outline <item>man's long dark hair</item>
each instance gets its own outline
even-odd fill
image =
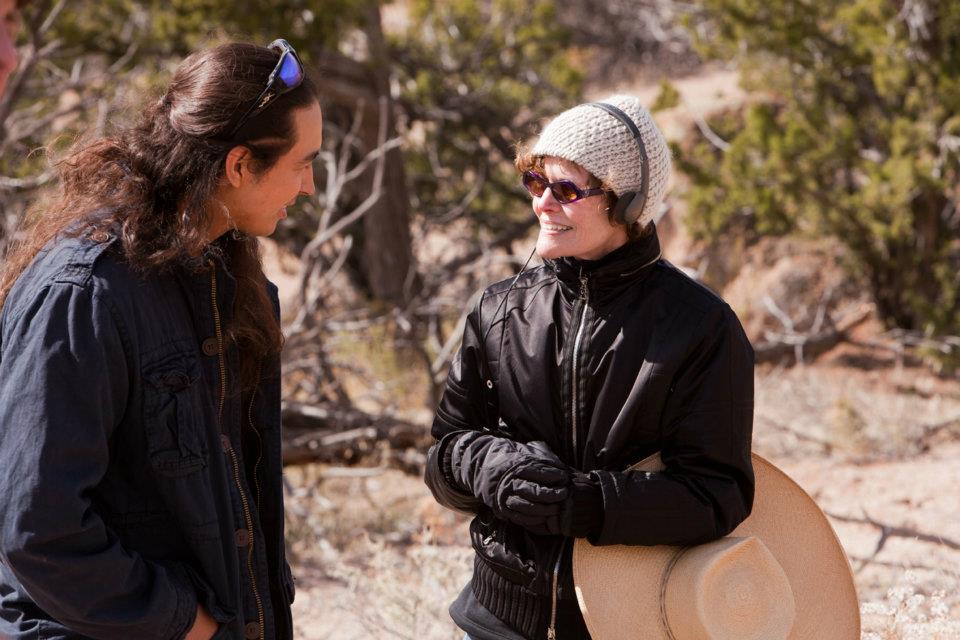
[[[294,145],[294,111],[318,101],[316,85],[307,77],[299,87],[276,99],[265,111],[249,119],[230,140],[222,140],[264,88],[279,56],[274,50],[247,44],[229,43],[195,53],[182,61],[163,96],[146,107],[134,125],[108,137],[78,143],[58,165],[59,192],[30,212],[31,222],[8,252],[0,281],[0,308],[17,279],[41,249],[60,234],[81,234],[105,231],[118,234],[126,260],[141,273],[159,272],[189,262],[207,249],[213,199],[224,172],[225,155],[238,144],[250,149],[253,171],[263,173]],[[238,285],[233,317],[227,333],[241,349],[243,389],[256,386],[255,373],[264,357],[280,352],[283,336],[267,292],[257,238],[227,233],[218,243]]]

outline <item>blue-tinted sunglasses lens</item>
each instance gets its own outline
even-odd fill
[[[296,56],[292,53],[286,53],[281,63],[278,76],[285,86],[289,88],[298,86],[303,81],[303,70]]]

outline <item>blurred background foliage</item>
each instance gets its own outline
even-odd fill
[[[846,246],[848,272],[869,291],[886,326],[934,337],[960,334],[960,192],[960,3],[925,0],[705,0],[696,4],[673,0],[532,0],[321,0],[252,0],[241,5],[223,0],[36,0],[27,7],[22,41],[23,61],[0,108],[0,245],[11,237],[29,207],[56,182],[45,149],[59,154],[80,136],[102,135],[133,117],[145,100],[155,99],[178,62],[193,49],[231,38],[266,43],[280,35],[291,41],[321,81],[329,152],[354,167],[383,145],[382,128],[397,144],[383,147],[383,175],[377,184],[373,164],[358,178],[331,191],[334,164],[318,162],[318,198],[303,204],[274,237],[284,248],[307,259],[317,273],[300,273],[302,285],[336,265],[353,293],[336,290],[328,297],[371,315],[401,313],[400,330],[435,370],[466,295],[434,305],[444,282],[465,278],[464,292],[481,285],[484,277],[462,269],[495,250],[510,256],[535,224],[511,163],[516,144],[532,136],[546,118],[579,101],[598,87],[620,86],[639,77],[662,86],[653,110],[682,108],[682,99],[669,80],[710,63],[737,69],[748,98],[741,104],[707,116],[704,126],[674,143],[679,179],[672,199],[686,203],[685,224],[700,243],[747,246],[766,236],[833,237]],[[357,211],[374,187],[383,192],[370,209],[318,248],[309,246],[322,230]],[[459,254],[424,258],[423,245],[436,235],[457,238]],[[941,349],[943,362],[955,356]]]
[[[960,410],[956,381],[960,353],[960,2],[944,0],[301,0],[30,0],[20,41],[21,64],[0,100],[0,253],[57,180],[53,163],[77,139],[108,135],[159,95],[179,61],[195,49],[233,38],[266,44],[278,37],[289,39],[315,74],[323,96],[324,149],[315,166],[317,195],[300,202],[264,246],[266,266],[284,294],[284,461],[288,464],[287,539],[298,558],[298,637],[454,638],[445,607],[465,580],[467,525],[436,506],[418,477],[384,470],[421,474],[431,418],[471,300],[484,285],[515,273],[530,251],[536,222],[512,164],[515,145],[535,135],[545,119],[578,102],[620,91],[639,93],[672,141],[676,172],[659,227],[666,257],[719,291],[738,313],[755,347],[758,364],[754,448],[774,460],[786,461],[830,515],[856,569],[860,594],[870,604],[887,598],[882,621],[865,619],[882,638],[957,637],[955,626],[900,633],[910,621],[958,620],[956,564],[957,519],[942,484],[954,465]],[[922,575],[915,592],[894,587],[908,566]],[[343,625],[372,616],[374,628],[351,635]],[[345,576],[349,585],[333,597],[332,581]]]

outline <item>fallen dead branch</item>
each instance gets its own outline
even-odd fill
[[[942,571],[942,567],[921,563],[898,562],[877,560],[855,555],[848,554],[848,558],[853,562],[863,563],[880,567],[895,569],[902,571],[912,570],[914,571],[918,570],[938,572]],[[861,570],[858,567],[858,572]]]
[[[931,424],[924,425],[920,440],[921,444],[928,445],[930,441],[943,432],[955,431],[960,425],[960,416],[953,416],[951,418]]]
[[[425,446],[429,435],[428,429],[424,426],[390,416],[376,416],[354,408],[336,409],[292,402],[282,404],[281,414],[284,427],[283,464],[301,464],[309,462],[324,462],[333,463],[354,462],[369,457],[388,458],[398,466],[406,467],[415,462],[400,452]]]
[[[846,339],[850,331],[867,320],[873,312],[873,306],[866,305],[843,319],[835,326],[828,329],[813,332],[809,334],[790,333],[778,334],[769,334],[772,339],[754,345],[755,359],[756,363],[771,362],[776,362],[785,358],[794,357],[798,362],[802,362],[805,358],[813,358],[829,350]]]
[[[347,478],[353,479],[358,478],[367,478],[378,477],[384,474],[387,469],[386,467],[379,466],[377,467],[329,467],[322,469],[319,474],[320,479]]]
[[[782,423],[765,415],[757,414],[756,421],[767,425],[774,429],[791,435],[800,441],[812,443],[822,448],[823,452],[828,455],[833,452],[835,445],[830,441],[804,432]]]
[[[888,524],[880,522],[872,518],[865,511],[862,518],[827,512],[828,516],[840,522],[869,525],[880,530],[880,537],[872,554],[867,558],[859,558],[860,565],[856,570],[857,574],[869,564],[873,562],[890,538],[898,537],[926,542],[946,547],[950,549],[960,551],[960,542],[951,539],[937,534],[925,533],[909,527]]]

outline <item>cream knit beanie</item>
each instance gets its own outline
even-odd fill
[[[642,188],[644,170],[649,174],[648,193],[638,222],[644,224],[653,218],[664,196],[671,169],[670,151],[662,134],[649,113],[634,96],[616,95],[599,101],[615,106],[628,115],[638,128],[645,147],[649,166],[644,167],[637,143],[628,127],[615,116],[589,103],[579,105],[560,114],[547,125],[532,150],[533,155],[559,157],[581,166],[606,184],[619,196],[626,192],[639,192]]]

